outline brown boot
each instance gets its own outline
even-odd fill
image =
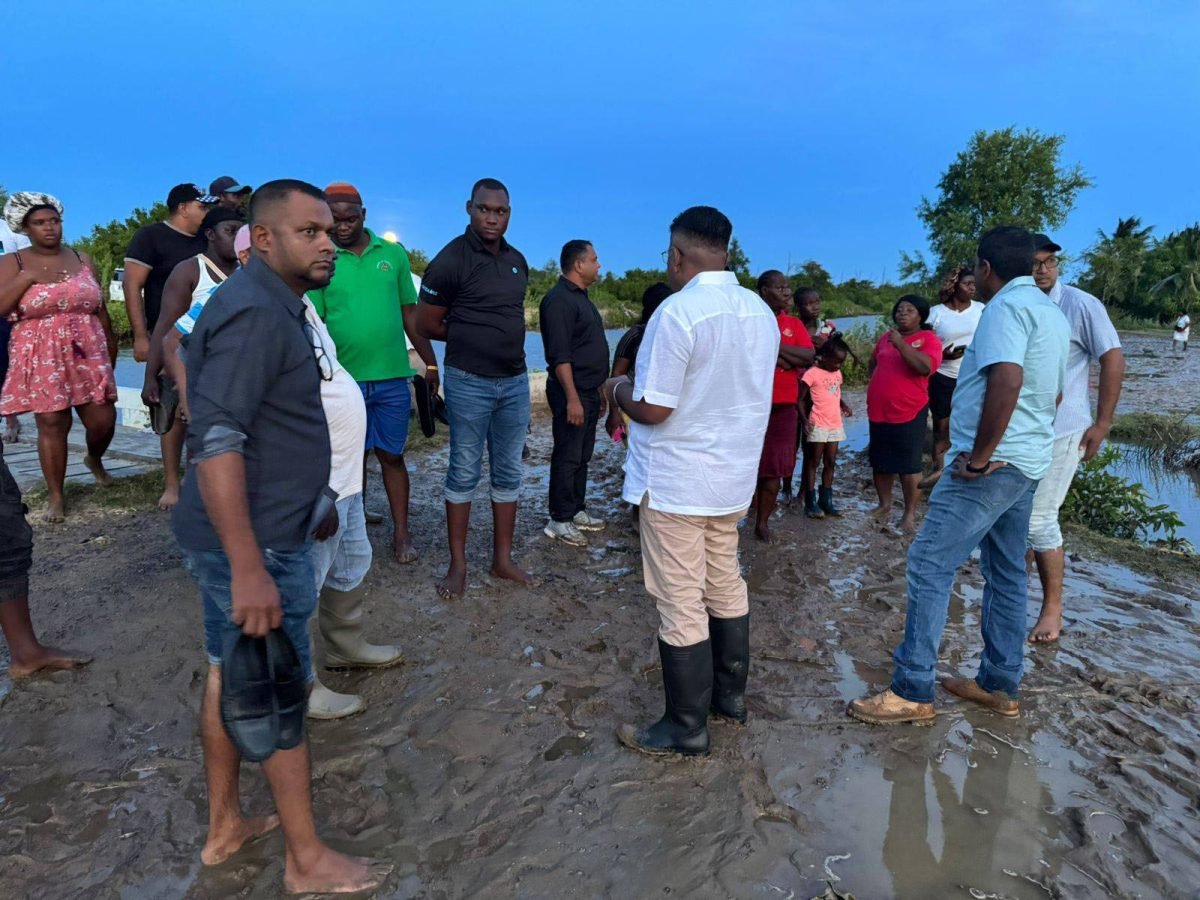
[[[932,724],[936,714],[932,703],[916,703],[903,699],[889,689],[865,699],[852,701],[848,708],[848,714],[852,717],[868,724],[898,724],[903,723]]]
[[[1013,699],[1006,693],[1000,691],[990,692],[982,688],[974,679],[954,678],[948,678],[941,681],[943,689],[963,699],[971,701],[993,711],[1002,716],[1010,718],[1015,718],[1019,716],[1019,702]]]

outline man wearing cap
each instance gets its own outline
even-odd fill
[[[1062,627],[1062,602],[1064,567],[1063,541],[1058,515],[1079,464],[1095,456],[1111,428],[1125,368],[1119,337],[1101,301],[1079,288],[1060,281],[1058,253],[1062,248],[1045,234],[1034,234],[1035,248],[1034,278],[1037,285],[1064,314],[1070,326],[1070,342],[1064,387],[1054,423],[1053,463],[1039,484],[1033,500],[1028,542],[1037,566],[1043,591],[1042,611],[1029,637],[1030,643],[1047,643],[1057,641]],[[1098,362],[1100,373],[1096,420],[1092,418],[1088,386],[1090,364]]]
[[[136,232],[126,252],[124,263],[123,293],[134,341],[134,357],[139,362],[147,362],[151,336],[158,321],[165,283],[177,264],[204,251],[208,243],[200,228],[209,209],[217,203],[217,198],[207,194],[197,185],[184,183],[172,188],[167,197],[168,217],[166,221],[145,225]],[[160,509],[170,509],[179,500],[180,460],[185,431],[177,422],[160,439],[165,481],[165,489],[159,501]]]
[[[374,451],[380,465],[394,527],[393,552],[397,561],[407,565],[417,559],[408,524],[410,486],[404,455],[411,410],[410,380],[415,373],[409,362],[405,337],[409,338],[426,367],[425,378],[434,393],[438,386],[438,369],[430,342],[416,330],[416,296],[407,254],[403,246],[385,241],[365,226],[366,211],[356,187],[344,182],[333,182],[325,191],[335,223],[334,240],[337,247],[335,274],[328,287],[310,292],[309,298],[336,344],[339,361],[358,383],[366,403],[367,421],[365,452]]]
[[[221,176],[210,183],[209,194],[216,197],[220,206],[233,210],[244,211],[245,204],[252,192],[252,188],[241,183],[231,176]]]

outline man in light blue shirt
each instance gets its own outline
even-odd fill
[[[1064,566],[1063,539],[1058,515],[1080,463],[1094,457],[1110,431],[1125,368],[1119,337],[1101,300],[1076,287],[1065,284],[1059,277],[1057,253],[1063,248],[1044,234],[1035,234],[1034,278],[1037,285],[1065,315],[1070,327],[1070,343],[1062,399],[1054,423],[1055,436],[1051,466],[1040,482],[1033,500],[1028,542],[1036,562],[1043,591],[1041,613],[1029,637],[1030,643],[1056,642],[1062,627],[1062,605]],[[1089,372],[1092,362],[1100,364],[1097,415],[1093,423],[1089,391]]]
[[[1018,687],[1021,679],[1027,594],[1024,562],[1033,497],[1039,481],[1051,466],[1056,405],[1064,384],[1069,335],[1068,321],[1032,279],[1034,239],[1024,228],[1002,227],[987,232],[980,241],[975,269],[978,292],[989,303],[963,360],[951,415],[950,477],[941,478],[930,496],[929,510],[909,554],[907,570],[908,602],[904,640],[894,653],[895,668],[890,689],[850,704],[849,715],[872,724],[930,721],[935,715],[933,700],[938,650],[947,615],[950,591],[958,568],[978,545],[985,584],[981,622],[984,650],[976,679],[950,678],[941,682],[948,691],[1011,718],[1019,715]]]

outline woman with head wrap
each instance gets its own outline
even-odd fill
[[[83,460],[100,485],[112,484],[101,460],[114,435],[117,389],[113,371],[116,347],[93,261],[62,243],[62,203],[48,194],[24,192],[12,195],[2,210],[7,224],[15,233],[27,235],[32,246],[0,257],[0,314],[14,322],[10,343],[10,366],[0,394],[0,415],[34,412],[38,430],[38,453],[48,492],[47,521],[60,522],[66,514],[63,494],[68,438],[74,408],[86,430],[87,454]]]

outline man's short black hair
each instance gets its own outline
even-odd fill
[[[502,182],[497,179],[491,178],[482,178],[475,183],[471,190],[470,199],[473,201],[476,194],[481,189],[493,191],[503,191],[506,197],[510,197],[508,189]]]
[[[777,277],[786,281],[786,275],[779,270],[768,270],[761,273],[757,280],[757,290],[760,294],[770,281]]]
[[[222,222],[227,221],[236,221],[240,223],[244,222],[245,220],[240,210],[230,209],[222,206],[218,206],[208,211],[201,225],[201,233],[214,229]]]
[[[324,192],[316,186],[298,179],[278,179],[266,183],[254,191],[249,208],[249,224],[258,224],[269,209],[284,201],[293,193],[300,193],[322,201],[327,200]]]
[[[989,262],[993,271],[1005,282],[1017,277],[1031,275],[1034,267],[1035,245],[1032,233],[1027,230],[1016,226],[1001,226],[990,230],[981,237],[977,252],[978,258]]]
[[[795,298],[798,306],[804,297],[811,294],[815,294],[819,296],[819,290],[812,286],[800,286],[795,292]]]
[[[574,264],[586,254],[587,250],[593,246],[590,241],[581,239],[573,239],[563,245],[560,255],[560,268],[564,275],[572,271]]]
[[[642,298],[642,312],[639,322],[646,325],[653,314],[663,302],[674,293],[669,285],[664,282],[658,282],[653,284],[644,291]]]
[[[732,234],[732,225],[729,219],[717,209],[707,206],[696,206],[688,209],[678,215],[671,224],[670,231],[673,236],[680,235],[691,241],[698,243],[714,252],[727,252]]]

